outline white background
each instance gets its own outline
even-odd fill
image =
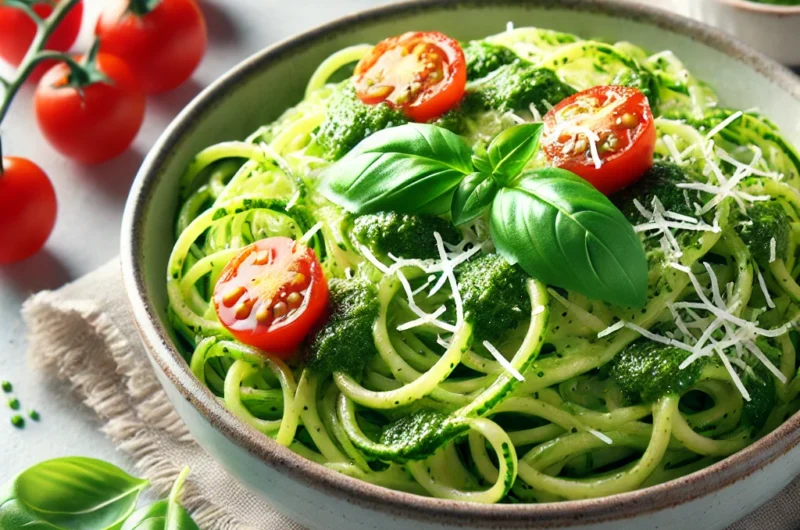
[[[10,425],[11,411],[0,402],[0,484],[36,462],[57,456],[82,455],[108,460],[126,468],[131,465],[98,430],[98,425],[92,413],[75,399],[62,384],[29,369],[25,357],[24,329],[19,314],[20,304],[34,291],[56,288],[91,271],[118,254],[120,219],[129,187],[145,154],[171,119],[190,99],[222,73],[257,50],[323,22],[357,10],[390,2],[383,0],[199,0],[208,22],[209,50],[194,78],[175,91],[148,100],[147,118],[133,147],[119,158],[103,165],[88,167],[77,165],[54,152],[39,135],[31,109],[32,87],[26,87],[18,96],[2,128],[4,150],[7,155],[25,156],[35,161],[51,176],[60,203],[57,224],[45,250],[21,263],[0,268],[0,379],[12,381],[24,411],[34,408],[42,414],[40,423],[28,421],[25,430],[17,430]],[[76,48],[85,51],[102,0],[86,0],[83,33]],[[650,3],[664,7],[680,8],[689,0],[657,0]],[[11,71],[0,64],[0,73],[7,74]],[[8,397],[0,394],[0,401]]]

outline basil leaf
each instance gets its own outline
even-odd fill
[[[94,530],[117,529],[128,516],[134,511],[139,494],[148,486],[148,481],[131,476],[115,466],[95,459],[76,457],[70,457],[46,461],[25,470],[0,491],[0,528],[40,528],[74,530]]]
[[[472,171],[472,150],[459,136],[445,129],[427,124],[407,124],[402,126],[385,129],[366,138],[344,157],[325,171],[320,187],[320,192],[331,201],[354,213],[360,214],[381,211],[394,211],[400,213],[444,213],[449,208],[453,190],[464,177]]]
[[[527,273],[545,283],[577,292],[592,298],[624,306],[642,306],[646,300],[648,280],[647,264],[643,248],[631,225],[622,214],[609,200],[586,181],[568,171],[555,167],[525,172],[514,186],[501,189],[493,203],[490,220],[490,231],[498,252],[512,263],[519,263]]]
[[[148,507],[143,508],[134,513],[124,524],[120,530],[200,530],[186,510],[180,503],[184,481],[189,472],[189,468],[185,467],[174,484],[168,499],[157,502]]]
[[[542,132],[542,123],[526,123],[507,128],[493,139],[488,148],[488,157],[494,174],[501,183],[506,183],[521,173],[524,168],[535,154],[539,146],[539,142]]]
[[[475,169],[479,172],[487,174],[492,174],[492,166],[488,158],[488,154],[484,151],[482,152],[473,154],[472,159],[473,165]]]
[[[461,181],[454,194],[451,209],[452,224],[459,225],[469,222],[479,216],[488,208],[498,191],[499,187],[492,176],[484,173],[477,172],[471,174]]]

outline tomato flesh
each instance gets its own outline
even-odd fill
[[[457,41],[439,32],[410,32],[402,35],[386,39],[377,44],[370,53],[359,62],[355,70],[357,95],[364,103],[373,104],[384,102],[396,109],[401,109],[412,121],[423,122],[433,120],[457,105],[465,93],[467,77],[464,53]]]
[[[239,341],[285,359],[291,358],[300,344],[324,314],[327,306],[329,294],[327,284],[323,276],[320,264],[313,250],[286,237],[273,237],[258,241],[244,248],[227,264],[215,286],[213,298],[217,314],[221,322]]]
[[[542,145],[549,162],[555,166],[571,171],[588,181],[604,194],[609,195],[635,182],[652,166],[656,140],[656,130],[651,109],[645,95],[637,89],[619,86],[598,86],[573,95],[559,103],[545,115]]]
[[[17,157],[3,157],[2,162],[4,171],[0,176],[0,264],[7,264],[26,259],[41,249],[47,240],[55,224],[57,211],[57,204],[55,192],[51,182],[42,169],[29,160]]]

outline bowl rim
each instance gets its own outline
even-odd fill
[[[735,8],[760,14],[777,15],[800,15],[800,5],[782,5],[756,2],[748,0],[716,0],[717,2],[728,5]],[[702,0],[692,0],[695,1],[704,1]]]
[[[738,453],[699,471],[656,486],[600,498],[541,504],[509,504],[485,505],[418,496],[374,485],[330,470],[298,455],[243,422],[221,405],[206,387],[197,380],[173,344],[165,326],[148,300],[144,266],[143,232],[149,201],[159,181],[159,170],[183,136],[191,131],[194,118],[214,106],[215,102],[238,83],[286,55],[313,46],[358,24],[384,21],[392,17],[463,7],[491,8],[499,5],[579,11],[623,18],[651,25],[692,38],[745,64],[792,95],[800,106],[800,82],[788,69],[721,32],[697,21],[647,5],[629,3],[625,0],[410,0],[380,6],[350,14],[274,44],[248,57],[221,76],[191,101],[167,127],[146,157],[132,185],[122,221],[120,258],[124,285],[134,320],[151,359],[182,395],[212,427],[218,430],[232,442],[272,468],[307,487],[371,510],[411,520],[488,527],[503,523],[509,527],[524,527],[534,523],[540,528],[558,528],[572,525],[624,520],[672,507],[712,494],[744,478],[778,458],[800,443],[800,413],[794,415],[775,430]]]

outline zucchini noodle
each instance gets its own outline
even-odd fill
[[[176,218],[176,238],[165,276],[174,336],[193,372],[231,412],[253,428],[308,459],[358,479],[412,493],[468,502],[551,502],[611,495],[668,481],[703,468],[747,446],[800,409],[796,323],[800,315],[800,156],[772,122],[755,111],[725,111],[711,87],[695,78],[671,51],[650,54],[634,44],[585,41],[573,35],[535,28],[517,28],[479,42],[509,49],[517,60],[554,72],[559,81],[576,90],[607,84],[631,85],[646,93],[656,119],[656,159],[677,166],[690,177],[672,189],[685,213],[669,210],[666,198],[653,195],[635,204],[641,223],[635,224],[649,259],[649,288],[646,306],[635,309],[614,306],[528,279],[525,287],[531,313],[493,344],[477,339],[473,316],[464,313],[456,267],[494,249],[484,217],[461,228],[462,242],[444,241],[437,231],[437,259],[412,259],[376,253],[352,236],[355,217],[316,193],[320,174],[333,161],[322,145],[324,130],[338,124],[332,113],[352,83],[352,66],[371,51],[372,45],[351,46],[332,54],[310,78],[303,100],[243,141],[230,141],[207,147],[190,161],[180,181],[181,207]],[[235,340],[217,318],[212,292],[224,268],[244,246],[274,235],[305,242],[318,256],[326,279],[362,279],[376,288],[378,312],[371,330],[375,353],[362,373],[314,373],[302,355],[289,362]],[[645,384],[637,394],[618,373],[631,347],[642,344],[682,352],[682,369],[657,392]],[[459,133],[476,147],[516,122],[541,120],[540,102],[546,109],[559,101],[542,101],[520,110],[470,110]],[[766,204],[780,208],[788,220],[785,233],[753,243],[750,212]],[[484,79],[468,79],[467,91],[476,90]],[[541,154],[531,161],[532,168],[546,163]]]

